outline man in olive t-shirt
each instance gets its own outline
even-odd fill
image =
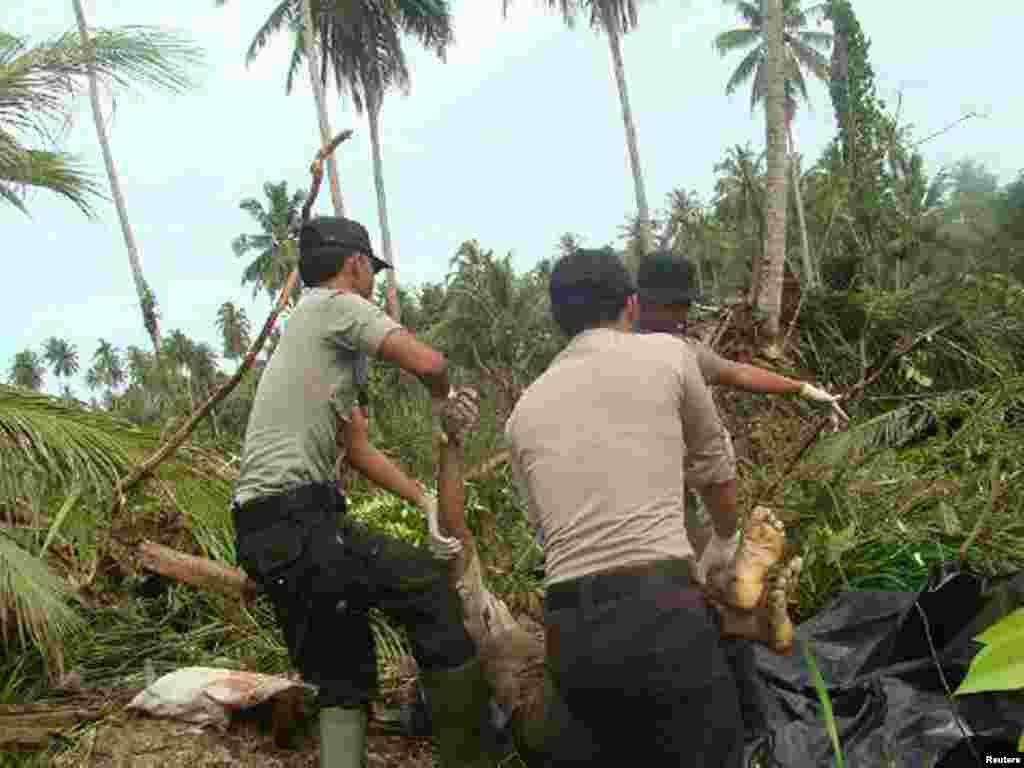
[[[416,339],[371,302],[375,273],[391,265],[374,255],[364,226],[343,218],[317,218],[301,229],[299,272],[307,290],[293,312],[260,382],[248,425],[233,509],[239,563],[272,600],[292,661],[306,682],[319,686],[322,766],[356,768],[364,764],[367,706],[378,688],[374,641],[367,613],[374,606],[406,628],[429,700],[432,725],[444,768],[491,765],[486,746],[489,691],[473,644],[462,623],[460,598],[450,586],[445,559],[457,554],[458,542],[439,535],[436,501],[365,440],[365,415],[360,406],[365,397],[367,364],[370,356],[390,361],[420,378],[432,395],[435,413],[445,413],[452,399],[444,357]],[[339,451],[359,445],[359,452],[349,451],[353,466],[373,481],[417,504],[427,514],[430,552],[366,529],[345,515],[345,501],[333,480]],[[358,428],[362,442],[352,439]]]

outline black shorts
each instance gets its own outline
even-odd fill
[[[305,486],[284,495],[259,500],[234,509],[239,563],[263,588],[273,604],[293,662],[305,681],[318,686],[323,706],[360,706],[377,694],[377,668],[374,641],[367,612],[374,607],[405,628],[420,669],[453,668],[475,656],[476,650],[462,623],[461,601],[448,582],[448,566],[426,551],[372,530],[344,515],[344,498],[329,486]]]

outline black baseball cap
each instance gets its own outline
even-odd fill
[[[301,227],[299,238],[300,253],[326,248],[350,251],[358,251],[367,255],[373,264],[375,273],[385,269],[390,269],[394,266],[383,258],[374,253],[367,230],[363,225],[356,221],[340,217],[315,217]]]
[[[669,305],[674,304],[690,304],[700,301],[701,297],[692,284],[693,274],[693,265],[685,259],[677,257],[666,251],[655,251],[643,258],[639,266],[637,276],[637,286],[640,301],[645,304]]]

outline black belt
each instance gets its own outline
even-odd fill
[[[587,603],[594,605],[626,597],[636,593],[656,589],[686,589],[692,585],[689,559],[668,559],[591,574],[565,582],[552,584],[547,589],[544,606],[549,610],[558,610],[581,607]]]
[[[317,522],[310,515],[311,510],[322,510],[323,516],[333,512],[343,512],[345,508],[345,499],[335,486],[320,484],[304,484],[279,494],[252,499],[240,505],[236,502],[232,502],[232,512],[236,531],[240,534],[262,530],[269,526],[284,520],[292,519],[308,523]]]

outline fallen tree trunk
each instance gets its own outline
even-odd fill
[[[52,737],[65,733],[83,722],[101,719],[114,710],[118,704],[110,702],[77,706],[73,704],[57,705],[47,705],[43,704],[20,706],[8,706],[0,707],[0,749],[35,751],[46,747]]]

